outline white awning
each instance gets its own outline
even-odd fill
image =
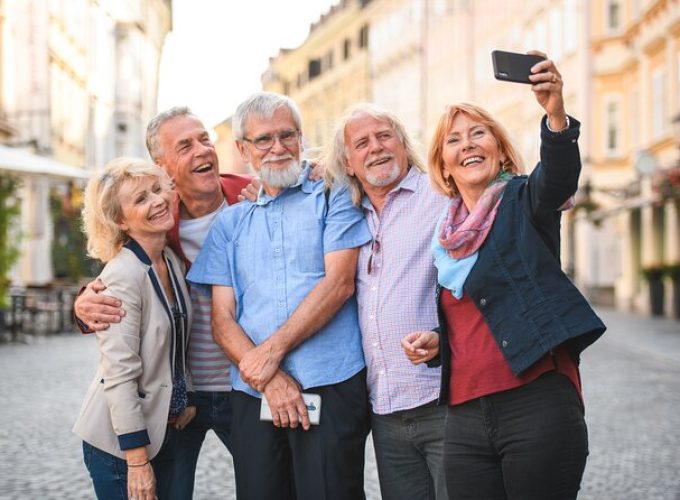
[[[0,171],[9,171],[22,174],[45,175],[60,178],[78,178],[85,179],[89,178],[90,173],[84,169],[56,161],[52,159],[27,152],[22,150],[0,145]]]

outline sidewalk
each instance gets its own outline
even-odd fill
[[[596,311],[607,327],[607,331],[598,342],[606,343],[609,347],[626,353],[650,356],[662,363],[672,367],[680,368],[680,321],[656,317],[651,317],[633,313],[627,313],[606,308],[596,308]]]

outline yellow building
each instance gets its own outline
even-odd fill
[[[368,53],[369,19],[366,12],[371,0],[342,0],[316,23],[311,26],[309,35],[300,47],[293,49],[282,49],[276,57],[270,59],[269,66],[262,78],[263,89],[289,95],[299,105],[302,115],[305,146],[313,151],[325,145],[330,137],[335,122],[349,104],[371,99]]]
[[[680,3],[676,0],[489,0],[395,0],[342,1],[312,27],[309,37],[298,49],[282,50],[263,77],[264,88],[290,94],[302,107],[308,143],[313,146],[324,144],[334,120],[346,105],[367,98],[400,115],[424,152],[437,120],[448,103],[464,100],[476,101],[492,112],[506,127],[530,171],[538,159],[540,109],[534,102],[528,85],[500,82],[493,78],[491,52],[495,49],[524,52],[534,48],[546,52],[557,64],[564,78],[567,111],[582,122],[580,145],[583,167],[577,207],[563,216],[562,262],[565,269],[591,301],[643,312],[652,312],[650,295],[663,295],[659,313],[680,317],[680,186],[668,196],[669,179],[680,181],[678,138],[674,136],[672,123],[675,117],[680,129]],[[338,48],[359,34],[359,54],[352,51],[349,60],[338,59]]]
[[[591,3],[592,103],[591,153],[593,198],[600,209],[592,215],[598,223],[614,221],[620,249],[620,272],[614,284],[616,304],[622,308],[680,317],[678,274],[674,279],[662,273],[680,265],[680,223],[678,219],[678,198],[663,200],[653,187],[656,179],[667,178],[668,169],[678,166],[678,143],[671,124],[680,110],[680,3],[673,1],[600,0]],[[599,260],[611,258],[598,252]]]
[[[215,126],[214,130],[217,137],[214,142],[215,148],[218,156],[220,169],[220,173],[253,174],[243,161],[236,147],[232,131],[231,116]]]

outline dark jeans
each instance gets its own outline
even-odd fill
[[[261,400],[240,391],[232,391],[233,427],[239,431],[232,434],[233,451],[237,496],[238,500],[262,500],[266,499],[287,500],[360,500],[365,498],[363,486],[364,472],[365,441],[370,428],[368,401],[366,389],[366,373],[365,369],[346,381],[332,385],[308,389],[304,391],[321,395],[321,410],[320,425],[312,425],[308,432],[301,429],[277,428],[269,421],[259,421]]]
[[[447,408],[443,406],[436,406],[436,401],[428,405],[384,415],[372,414],[372,432],[381,492],[383,500],[443,500],[447,499],[443,466],[443,441]]]
[[[95,447],[83,441],[83,449],[84,461],[92,479],[97,499],[102,500],[127,500],[127,462],[124,460]],[[173,484],[176,446],[176,431],[168,426],[164,442],[159,452],[151,461],[156,481],[156,493],[159,500],[174,499],[180,500],[182,498],[175,494],[176,489]]]
[[[449,408],[446,423],[444,457],[448,494],[451,499],[490,500],[559,500],[576,499],[588,454],[588,441],[581,400],[569,379],[563,375],[553,371],[522,387],[483,397]]]
[[[229,451],[231,451],[231,392],[210,392],[196,391],[196,403],[197,413],[194,419],[182,430],[177,432],[178,436],[175,469],[175,486],[177,490],[177,498],[188,500],[192,498],[194,489],[195,471],[200,451],[207,432],[212,429]]]

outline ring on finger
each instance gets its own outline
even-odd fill
[[[557,76],[554,74],[553,74],[551,82],[554,83],[558,82],[557,81]]]

